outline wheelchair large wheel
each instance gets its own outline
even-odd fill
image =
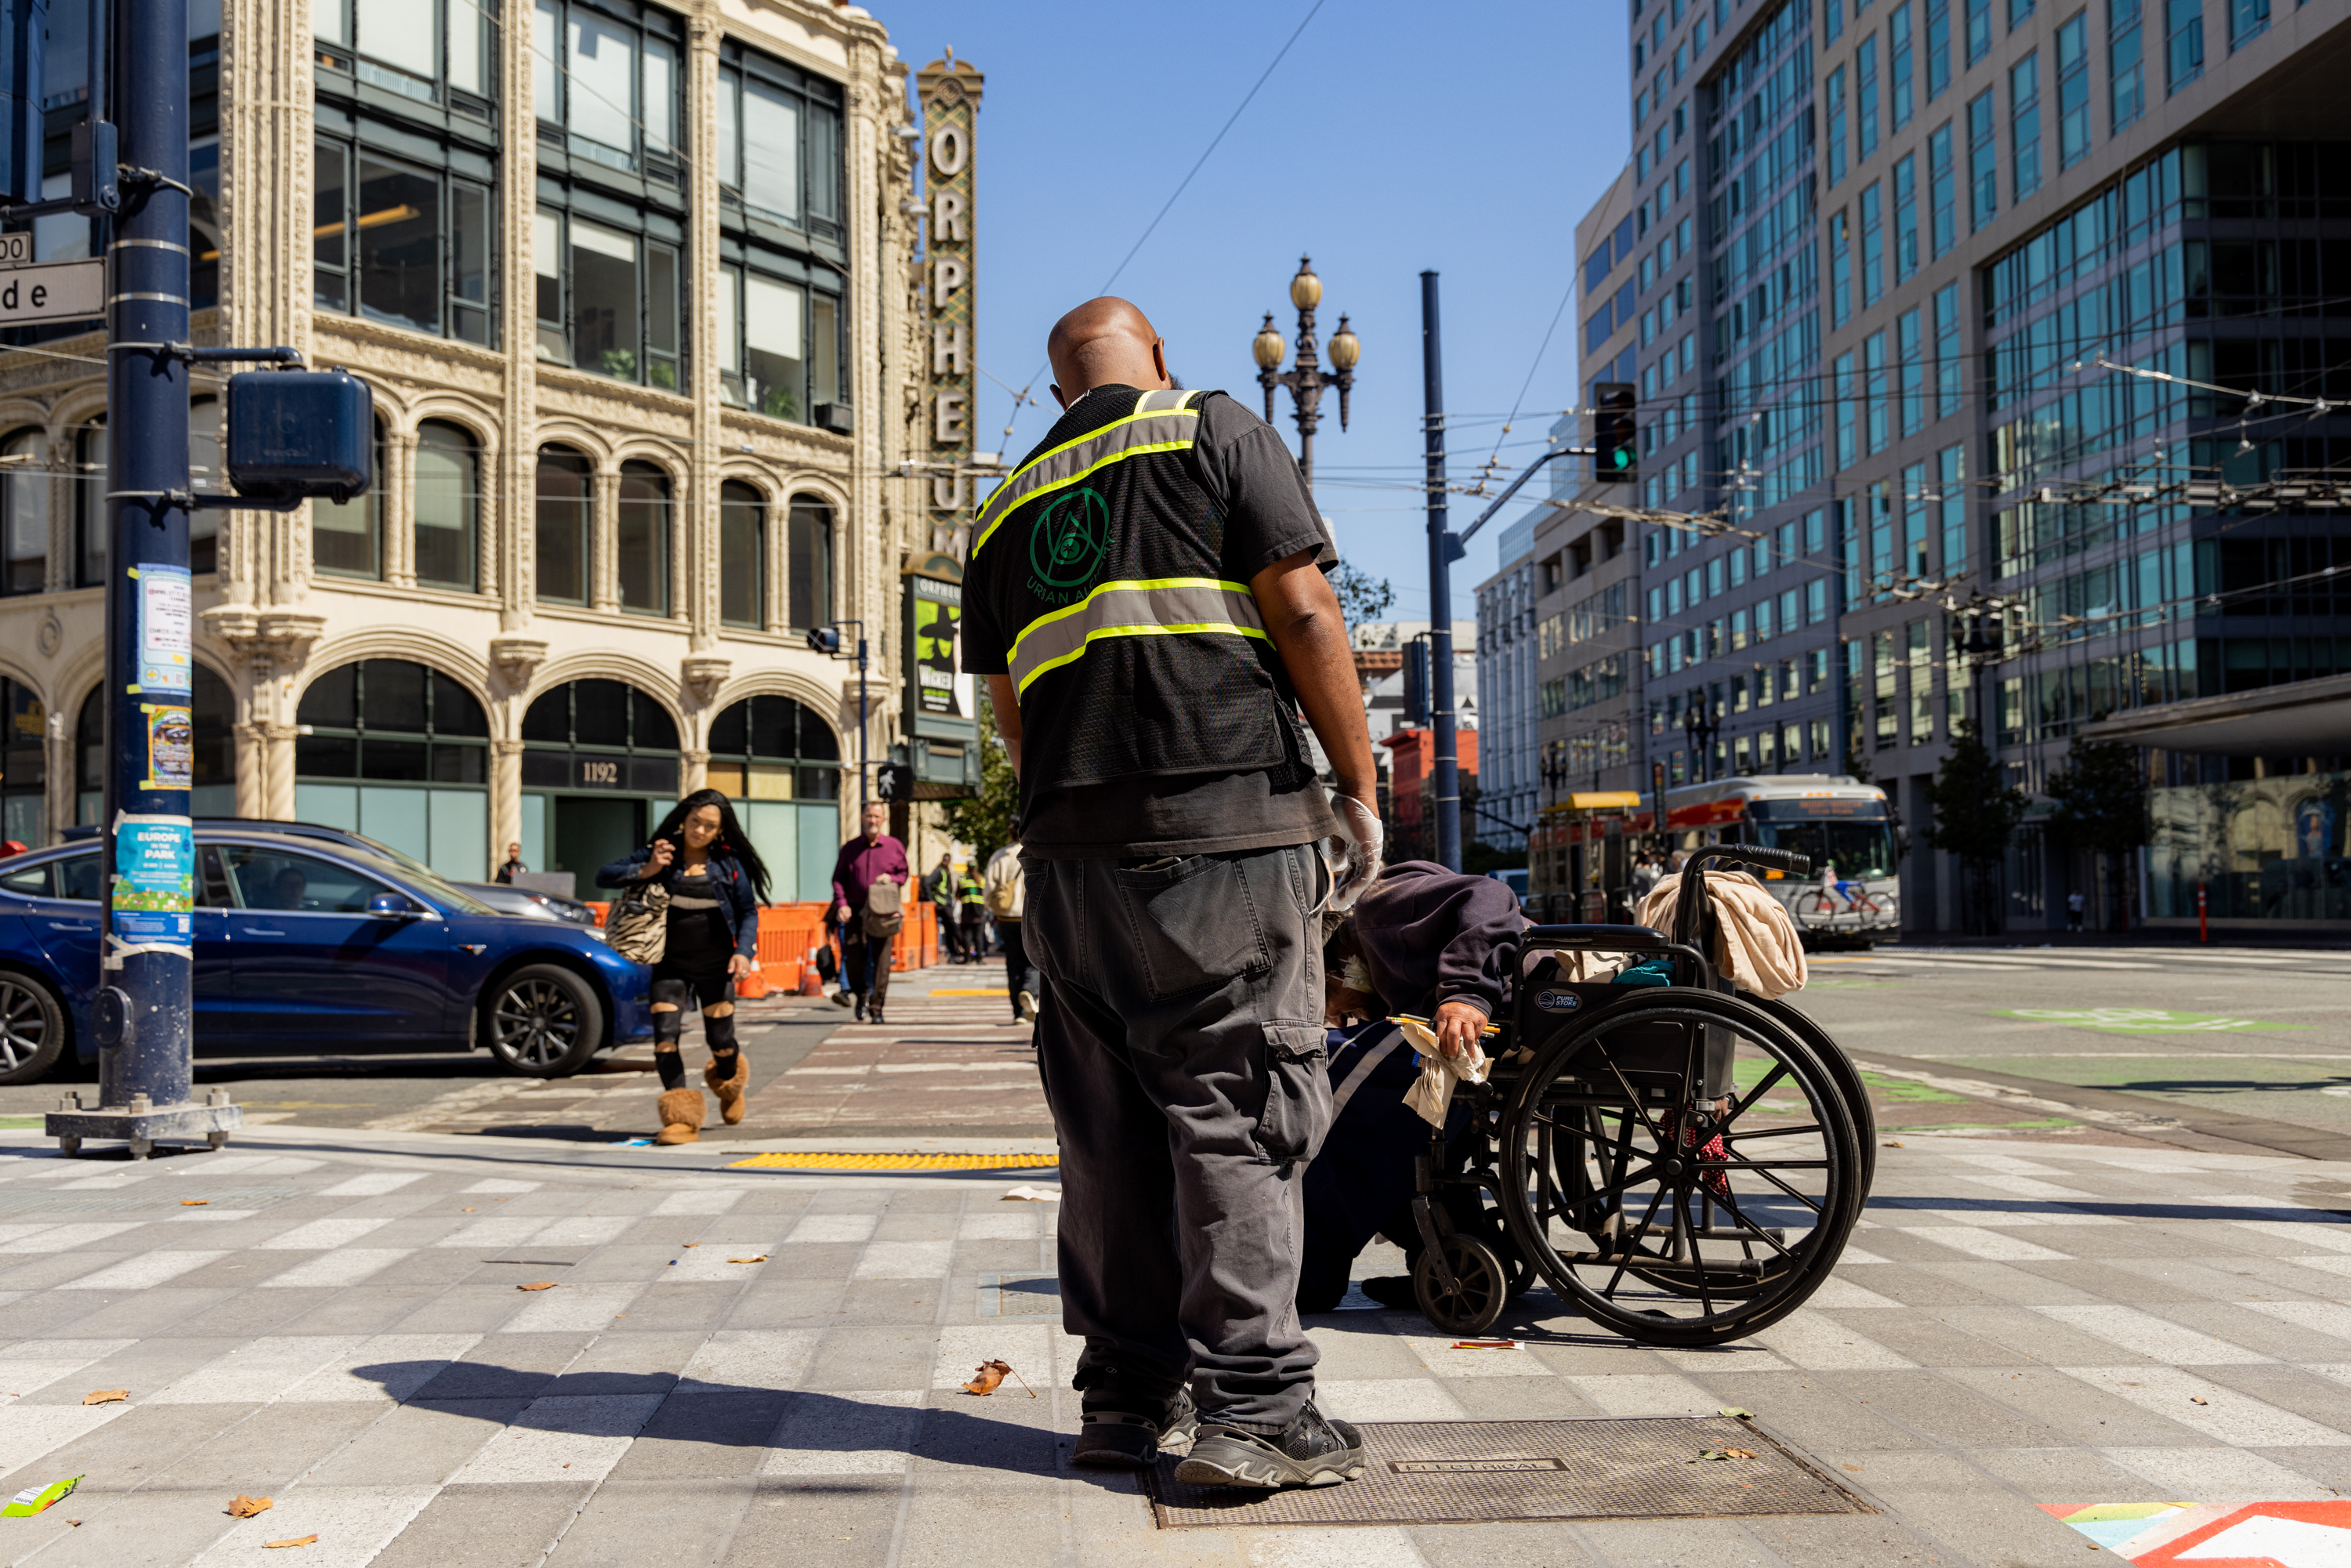
[[[1763,1010],[1811,1046],[1825,1071],[1837,1084],[1854,1121],[1860,1158],[1862,1202],[1874,1186],[1877,1131],[1874,1113],[1865,1085],[1849,1058],[1828,1033],[1802,1011],[1783,1001],[1744,995],[1740,998]]]
[[[1513,1092],[1501,1130],[1502,1194],[1512,1239],[1561,1295],[1594,1322],[1646,1343],[1683,1347],[1720,1343],[1760,1331],[1795,1310],[1827,1276],[1858,1214],[1863,1192],[1855,1125],[1839,1082],[1801,1035],[1746,1000],[1709,991],[1676,988],[1646,990],[1605,1008],[1545,1047]]]

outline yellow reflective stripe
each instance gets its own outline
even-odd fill
[[[1039,468],[1137,422],[1177,417],[1197,422],[1198,411],[1188,406],[1196,392],[1185,392],[1173,408],[1150,407],[1152,394],[1147,394],[1129,414],[1074,438],[1029,460],[1002,483],[981,506],[978,513],[979,529],[969,552],[974,558],[1011,510],[1029,500],[1072,484],[1114,461],[1155,452],[1184,449],[1194,443],[1190,433],[1177,440],[1123,447],[1070,474],[1056,476],[1024,490],[1022,482]]]
[[[1033,620],[1015,639],[1007,659],[1017,661],[1022,645],[1031,635],[1056,623],[1087,612],[1102,596],[1115,592],[1147,591],[1165,589],[1209,589],[1246,594],[1252,592],[1248,584],[1224,580],[1201,577],[1173,577],[1157,579],[1118,580],[1099,585],[1081,600]]]
[[[1262,628],[1246,627],[1228,622],[1198,622],[1175,625],[1132,625],[1103,627],[1089,632],[1083,644],[1071,652],[1041,664],[1019,683],[1017,692],[1025,693],[1027,685],[1049,671],[1071,664],[1084,654],[1093,641],[1115,637],[1189,634],[1228,634],[1270,642],[1270,635]]]

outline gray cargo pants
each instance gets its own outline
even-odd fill
[[[1330,1125],[1319,915],[1327,874],[1314,845],[1139,862],[1025,857],[1025,943],[1052,997],[1035,1035],[1061,1150],[1060,1270],[1065,1329],[1086,1338],[1077,1385],[1172,1391],[1188,1373],[1202,1416],[1252,1431],[1278,1431],[1298,1416],[1311,1395],[1316,1352],[1293,1307],[1304,1240],[1301,1175]]]

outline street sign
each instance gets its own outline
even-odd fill
[[[24,231],[0,234],[0,267],[18,267],[32,264],[34,259],[32,233]]]
[[[0,269],[0,328],[41,321],[104,318],[106,261],[94,258]]]

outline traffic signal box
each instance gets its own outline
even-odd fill
[[[1635,434],[1635,387],[1630,382],[1598,382],[1594,384],[1594,479],[1601,483],[1634,483],[1639,478]]]

